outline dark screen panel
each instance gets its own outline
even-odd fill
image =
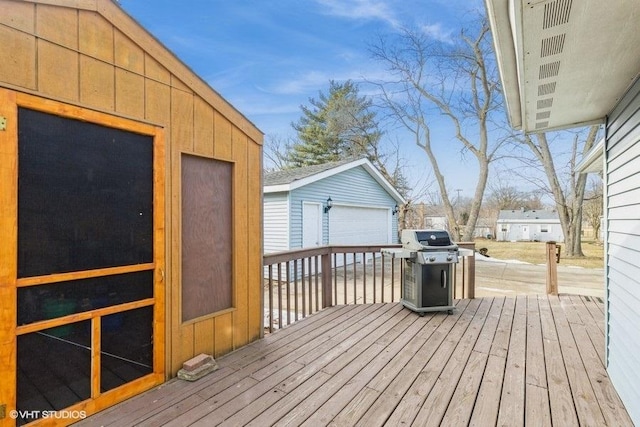
[[[19,108],[18,237],[18,277],[24,277],[152,262],[153,248],[153,137],[142,135],[26,109]]]
[[[101,392],[107,391],[117,387],[153,372],[153,306],[141,308],[101,317]]]
[[[87,320],[23,335],[17,336],[17,408],[26,418],[18,417],[16,424],[23,425],[43,416],[42,411],[58,411],[91,397],[91,373],[90,326],[91,322]]]
[[[232,307],[232,191],[232,167],[231,163],[187,155],[182,155],[182,319],[186,321]]]
[[[76,280],[36,286],[22,287],[18,288],[18,310],[17,317],[18,325],[23,325],[42,320],[49,319],[135,301],[153,297],[153,271],[144,271],[131,273]]]

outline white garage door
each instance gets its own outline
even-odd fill
[[[391,234],[389,217],[391,214],[389,209],[383,208],[359,207],[334,205],[329,214],[329,244],[336,245],[384,244],[389,243]]]

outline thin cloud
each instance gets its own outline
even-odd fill
[[[324,86],[331,78],[329,74],[319,71],[308,71],[306,73],[277,81],[273,85],[258,87],[258,89],[270,94],[285,95],[295,95],[308,93]]]
[[[316,0],[316,2],[326,9],[323,11],[328,15],[337,16],[355,20],[379,20],[387,22],[394,27],[398,27],[399,23],[394,12],[388,7],[388,2],[377,0]]]
[[[357,69],[337,71],[326,71],[312,70],[302,74],[288,78],[279,80],[268,86],[256,86],[259,91],[275,95],[307,95],[316,96],[319,91],[324,91],[328,88],[330,79],[337,82],[343,82],[350,80],[357,84],[363,84],[363,95],[368,85],[366,84],[369,80],[384,76],[385,70],[376,70],[373,65],[366,70],[366,74],[361,70]]]
[[[284,103],[278,100],[273,100],[269,98],[258,98],[252,97],[244,98],[240,97],[235,100],[236,104],[242,107],[241,111],[246,114],[251,116],[268,115],[274,116],[275,115],[292,115],[300,112],[300,108],[299,103],[293,102],[286,102]]]
[[[453,30],[444,28],[441,23],[436,23],[434,24],[424,24],[420,27],[421,31],[425,33],[429,37],[435,40],[440,41],[446,43],[453,43]]]

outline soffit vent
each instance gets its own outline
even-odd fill
[[[566,34],[563,33],[552,37],[547,38],[542,40],[541,53],[541,57],[545,57],[557,54],[562,53],[564,46]]]
[[[551,82],[549,83],[543,84],[538,86],[538,96],[543,96],[551,94],[555,92],[556,86],[556,82]]]
[[[571,8],[572,4],[572,0],[557,0],[545,4],[544,9],[543,29],[551,28],[555,26],[564,24],[569,21]]]
[[[540,112],[536,114],[536,120],[540,120],[547,119],[550,117],[551,113],[551,111],[546,111],[544,112]]]
[[[549,108],[552,107],[553,103],[553,98],[548,98],[546,99],[542,99],[537,101],[537,109]]]
[[[560,61],[556,61],[554,62],[541,65],[539,71],[539,79],[545,79],[557,76],[559,72],[560,65]]]
[[[535,128],[538,129],[543,129],[548,127],[549,123],[550,122],[547,121],[543,122],[537,122]]]

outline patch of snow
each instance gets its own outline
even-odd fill
[[[486,256],[476,253],[475,257],[477,261],[482,261],[498,263],[517,264],[531,264],[526,262],[514,259],[504,260]]]

